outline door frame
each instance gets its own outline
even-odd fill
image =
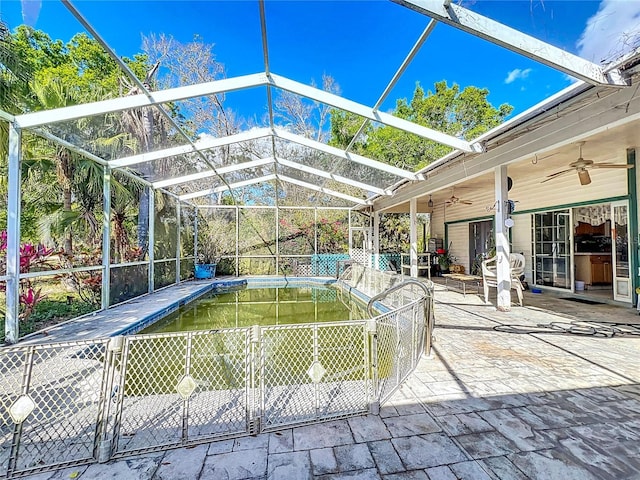
[[[630,249],[632,240],[630,236],[630,221],[629,200],[620,200],[622,201],[611,202],[610,206],[611,224],[611,248],[612,266],[613,300],[618,301],[632,303],[633,299],[632,285],[633,285],[631,276],[633,268],[630,262],[631,258],[631,254]],[[626,221],[627,237],[626,254],[628,266],[627,269],[627,277],[617,277],[618,264],[617,257],[618,249],[616,239],[615,207],[626,207]],[[619,283],[626,283],[625,291],[628,293],[624,294],[619,293]]]

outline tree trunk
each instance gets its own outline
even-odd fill
[[[142,252],[143,258],[149,247],[148,243],[149,235],[149,197],[151,194],[149,186],[145,186],[141,192],[139,200],[139,204],[138,225],[137,229],[138,237],[138,245]],[[153,110],[150,108],[143,108],[141,114],[142,132],[143,136],[142,140],[144,151],[148,152],[153,149],[153,131],[154,127]],[[149,177],[142,171],[142,177],[146,179]]]
[[[71,255],[73,250],[72,229],[70,225],[65,232],[65,236],[63,248],[64,254]],[[66,212],[71,212],[72,208],[72,192],[70,187],[63,187],[63,210]]]
[[[56,171],[57,177],[63,192],[63,203],[62,208],[64,212],[72,212],[72,182],[74,173],[73,170],[73,161],[70,152],[65,149],[58,149],[56,157]],[[65,231],[64,236],[63,250],[65,254],[70,255],[72,254],[73,241],[72,240],[72,229],[70,225]]]

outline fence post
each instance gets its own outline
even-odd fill
[[[251,328],[250,337],[250,363],[249,374],[250,378],[249,383],[250,394],[247,395],[248,402],[247,409],[247,417],[248,433],[255,436],[261,432],[261,418],[263,409],[262,400],[262,386],[260,385],[261,359],[261,329],[259,325],[255,325]]]
[[[380,410],[379,383],[378,369],[377,334],[377,324],[375,319],[370,319],[367,323],[367,329],[369,334],[370,348],[370,362],[369,369],[372,383],[371,388],[372,395],[369,401],[369,413],[371,414],[378,415]]]
[[[100,416],[97,431],[98,448],[97,457],[99,463],[106,463],[111,457],[113,445],[113,435],[109,435],[109,422],[112,399],[117,399],[119,394],[117,386],[115,383],[116,373],[119,361],[118,360],[122,352],[124,341],[124,336],[117,336],[111,338],[106,346],[105,359],[105,379],[102,390],[99,408]]]
[[[23,423],[26,416],[22,416],[24,417],[16,422],[14,419],[13,432],[13,436],[11,444],[11,448],[8,461],[7,471],[7,475],[10,479],[17,465],[20,445],[22,435]],[[29,346],[26,355],[22,380],[21,393],[21,397],[29,394],[31,384],[34,359],[35,346]]]
[[[424,353],[425,356],[431,356],[431,352],[433,340],[433,332],[435,320],[434,313],[434,307],[433,290],[431,290],[429,296],[425,298],[424,309],[425,334]]]

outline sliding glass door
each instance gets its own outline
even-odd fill
[[[535,260],[534,267],[534,280],[536,284],[566,289],[570,289],[572,280],[571,275],[571,230],[569,209],[534,214],[534,243],[533,248]]]
[[[613,289],[614,299],[618,301],[623,301],[627,302],[631,301],[631,282],[629,260],[629,224],[628,205],[627,201],[611,203],[612,230],[611,231],[612,243]]]

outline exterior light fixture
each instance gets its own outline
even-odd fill
[[[21,424],[32,412],[36,406],[32,399],[27,395],[21,395],[13,404],[9,409],[9,414],[16,425],[17,424]]]

